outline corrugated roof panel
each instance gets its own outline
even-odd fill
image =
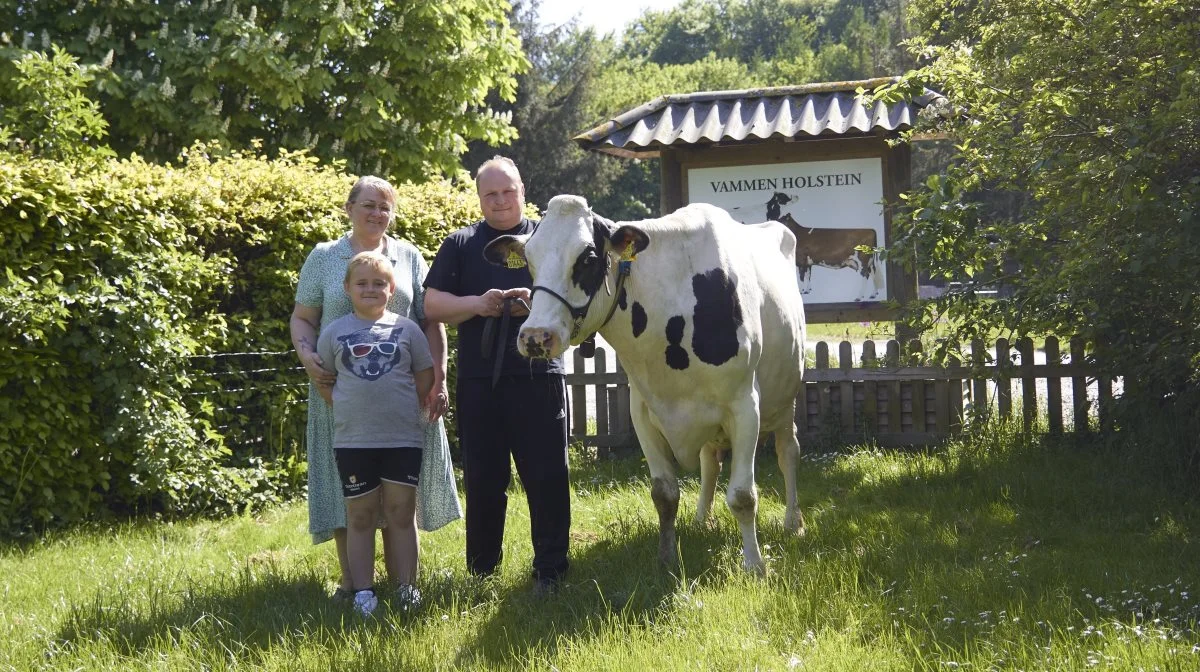
[[[682,95],[665,96],[627,112],[574,138],[583,148],[625,156],[654,156],[660,147],[761,140],[777,137],[801,140],[807,137],[837,135],[892,134],[912,126],[915,111],[941,95],[928,90],[919,100],[888,104],[876,101],[868,108],[855,92],[860,88],[870,90],[894,80],[881,79],[738,91],[704,92]]]

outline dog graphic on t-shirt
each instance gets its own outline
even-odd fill
[[[388,373],[402,359],[398,343],[404,328],[398,326],[386,330],[386,340],[382,334],[383,330],[376,328],[365,328],[336,338],[341,347],[341,359],[344,368],[361,379],[373,381]]]

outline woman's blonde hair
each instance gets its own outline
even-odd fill
[[[344,280],[344,284],[349,282],[354,271],[362,266],[379,272],[391,278],[391,284],[395,286],[394,268],[390,259],[381,253],[373,251],[365,251],[357,254],[352,258],[348,264]]]
[[[393,214],[397,202],[398,194],[395,188],[386,180],[377,176],[371,175],[367,175],[359,178],[353,186],[350,191],[347,202],[348,204],[356,202],[362,191],[367,188],[372,188],[383,194],[385,198],[393,207]]]

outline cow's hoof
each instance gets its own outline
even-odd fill
[[[789,512],[785,515],[784,524],[785,530],[795,533],[802,536],[804,533],[804,527],[802,517],[796,512]]]
[[[760,560],[756,563],[747,561],[743,563],[744,570],[750,575],[758,577],[765,577],[767,573],[766,564]]]

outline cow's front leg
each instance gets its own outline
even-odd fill
[[[721,454],[723,446],[713,443],[709,443],[702,448],[700,453],[701,467],[701,488],[696,513],[696,521],[697,525],[703,526],[709,519],[716,486],[721,466]]]
[[[658,555],[659,561],[667,565],[675,565],[678,558],[676,543],[676,520],[679,498],[679,490],[677,478],[673,474],[669,477],[661,476],[652,478],[652,499],[658,513],[660,529]]]
[[[743,543],[744,567],[747,571],[759,574],[765,573],[765,567],[759,548],[756,531],[757,493],[754,475],[754,462],[756,445],[760,426],[758,412],[758,393],[756,389],[752,394],[739,395],[741,401],[737,402],[727,423],[727,432],[732,441],[731,474],[726,496],[727,504],[738,524]]]
[[[661,562],[668,565],[675,565],[677,560],[676,535],[676,520],[679,498],[679,488],[672,454],[668,442],[658,429],[650,422],[649,410],[637,390],[636,386],[630,386],[630,405],[631,418],[651,475],[651,496],[658,514],[660,527],[658,557]]]

